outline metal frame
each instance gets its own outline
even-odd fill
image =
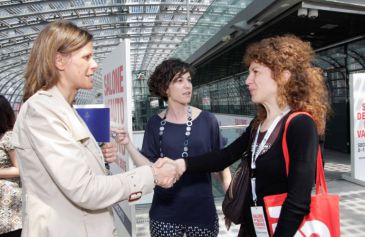
[[[107,54],[125,38],[131,38],[131,62],[132,70],[151,70],[165,58],[169,56],[184,39],[199,19],[209,7],[213,0],[94,0],[73,0],[69,1],[63,0],[51,1],[29,0],[6,0],[0,2],[0,88],[8,88],[5,85],[13,85],[22,78],[25,65],[34,40],[39,32],[50,22],[61,19],[69,20],[91,32],[94,36],[95,59],[100,64]],[[14,96],[1,89],[0,93],[12,98],[20,98],[20,96]],[[15,94],[21,95],[23,91],[16,91]],[[22,85],[17,85],[17,89],[21,89]],[[9,78],[9,73],[16,75]],[[89,96],[86,92],[85,96]]]

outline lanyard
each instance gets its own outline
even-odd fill
[[[290,110],[289,106],[286,106],[282,112],[277,116],[267,131],[264,137],[258,146],[257,150],[256,147],[260,130],[261,126],[261,122],[257,129],[255,138],[253,144],[252,148],[251,167],[253,174],[256,167],[256,161],[258,157],[264,148],[270,136],[274,130],[278,123],[286,114],[290,112]],[[252,177],[251,180],[251,184],[253,200],[256,206],[257,197],[256,192],[256,177]]]

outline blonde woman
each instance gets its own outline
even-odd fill
[[[25,82],[24,101],[15,124],[13,142],[15,146],[19,164],[21,179],[23,184],[24,204],[23,235],[29,237],[67,237],[71,236],[84,237],[109,237],[117,235],[110,206],[122,200],[132,200],[151,191],[157,183],[165,187],[170,187],[176,174],[174,165],[161,167],[143,166],[125,173],[107,176],[102,153],[98,145],[88,129],[72,106],[74,99],[79,89],[91,89],[93,85],[92,77],[97,68],[93,55],[92,35],[86,31],[67,21],[56,21],[46,26],[40,33],[34,43],[26,69]]]

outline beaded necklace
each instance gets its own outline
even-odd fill
[[[185,136],[185,140],[183,144],[183,152],[181,153],[181,157],[188,157],[188,149],[189,141],[188,139],[191,133],[192,124],[192,110],[190,106],[188,106],[187,117],[186,127]],[[162,139],[165,127],[164,127],[166,123],[166,118],[168,110],[167,108],[165,114],[160,124],[159,133],[160,154],[160,157],[164,157],[162,141]]]

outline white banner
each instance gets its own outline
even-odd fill
[[[356,73],[351,75],[350,76],[350,105],[351,143],[351,155],[352,173],[352,177],[356,180],[365,181],[365,117],[365,73]]]
[[[220,126],[233,126],[242,125],[245,127],[247,127],[253,118],[252,116],[236,115],[228,114],[224,114],[214,113],[214,114],[216,117]]]
[[[132,84],[130,64],[130,43],[129,39],[124,39],[105,59],[101,67],[102,71],[104,102],[105,106],[110,108],[110,113],[111,127],[123,127],[128,130],[129,134],[132,134]],[[136,236],[135,225],[136,227],[135,216],[135,209],[134,205],[129,205],[128,202],[122,202],[113,206],[119,237]],[[128,154],[125,150],[123,146],[118,146],[117,163],[110,164],[112,173],[117,173],[129,171],[130,166]]]

